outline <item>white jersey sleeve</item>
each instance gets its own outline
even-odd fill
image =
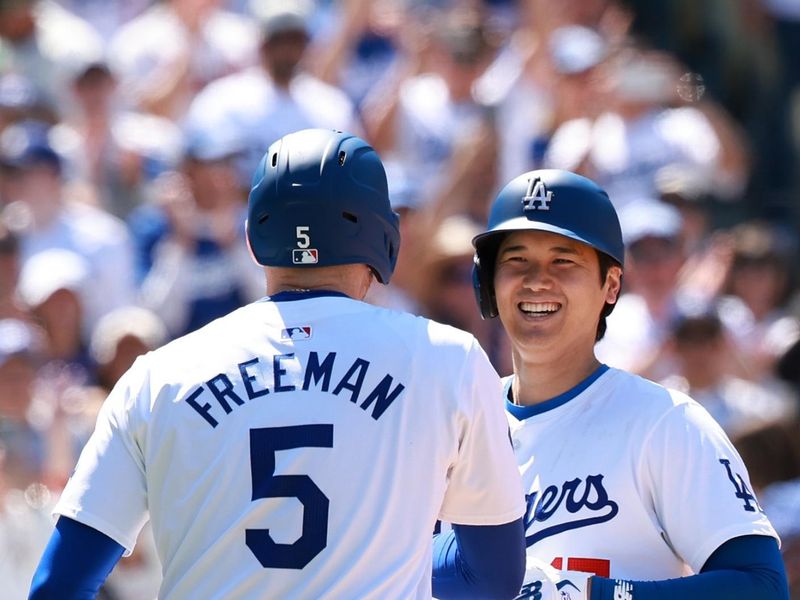
[[[642,457],[646,481],[650,482],[650,491],[656,514],[672,548],[695,572],[699,572],[710,555],[725,542],[735,537],[754,534],[778,537],[754,496],[745,465],[727,436],[702,406],[685,397],[663,416],[653,429],[645,445]],[[681,398],[682,394],[670,390],[673,397]]]
[[[521,517],[525,508],[524,492],[514,458],[503,403],[499,400],[503,385],[477,341],[473,341],[465,366],[466,370],[460,374],[460,392],[472,414],[462,414],[461,419],[458,455],[450,470],[446,492],[440,513],[440,518],[451,523],[470,525],[495,525],[509,522]]]
[[[119,381],[103,404],[93,433],[82,452],[74,472],[67,484],[53,512],[73,519],[90,526],[113,539],[125,548],[126,557],[132,552],[138,535],[147,520],[147,499],[144,461],[137,435],[142,429],[136,405],[143,393],[146,373],[144,359],[139,358],[134,365]]]

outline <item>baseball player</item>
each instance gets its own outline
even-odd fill
[[[520,598],[613,600],[710,599],[786,599],[788,592],[776,534],[754,495],[744,463],[717,423],[691,398],[629,373],[598,363],[593,348],[605,331],[605,321],[620,293],[624,250],[618,217],[606,193],[590,180],[563,170],[538,170],[516,177],[501,190],[491,209],[487,231],[475,237],[475,288],[483,318],[499,316],[512,342],[514,374],[505,380],[504,393],[513,444],[528,500],[525,518],[528,569]]]
[[[96,429],[54,511],[61,516],[33,580],[31,598],[91,598],[121,555],[130,553],[143,522],[150,519],[164,574],[159,599],[367,598],[398,599],[460,596],[514,598],[524,575],[523,493],[508,436],[507,420],[496,396],[502,384],[472,335],[425,319],[362,303],[372,278],[388,283],[399,251],[398,216],[390,210],[385,172],[376,152],[361,139],[341,132],[313,129],[287,135],[269,148],[254,176],[248,207],[247,238],[256,262],[266,266],[267,296],[139,359],[114,388],[102,409]],[[455,534],[438,536],[432,546],[430,533],[439,517],[457,523]]]

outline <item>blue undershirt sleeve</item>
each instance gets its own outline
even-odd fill
[[[678,598],[685,600],[789,600],[788,586],[782,558],[776,540],[768,536],[749,535],[732,539],[724,543],[710,556],[699,574],[685,577],[660,581],[626,581],[595,577],[591,579],[591,600],[614,600],[620,598],[636,600],[671,600]]]
[[[107,577],[124,552],[124,548],[108,536],[86,525],[62,516],[58,520],[55,528],[33,577],[29,596],[29,600],[51,600],[69,598],[73,600],[93,600]]]
[[[473,526],[453,524],[452,531],[433,535],[433,569],[432,584],[434,597],[442,600],[467,598],[476,600],[486,598],[499,599],[516,597],[521,587],[525,571],[525,548],[524,527],[521,519],[499,526]]]

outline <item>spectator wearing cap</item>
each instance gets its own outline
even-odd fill
[[[787,422],[796,416],[798,405],[787,388],[781,390],[735,376],[733,367],[741,358],[730,333],[724,325],[716,309],[712,306],[702,310],[680,314],[672,322],[667,343],[675,358],[676,372],[660,382],[666,387],[677,390],[689,395],[700,403],[734,441],[744,434],[774,423]]]
[[[680,294],[677,286],[679,273],[685,258],[682,242],[682,219],[676,208],[658,201],[645,198],[627,204],[619,213],[623,239],[627,249],[624,287],[625,292],[618,301],[615,310],[609,318],[607,332],[596,348],[599,359],[610,366],[645,374],[659,379],[673,370],[670,364],[662,360],[663,346],[668,336],[670,323],[680,310],[681,303],[686,301]]]
[[[81,380],[86,379],[89,364],[84,335],[84,299],[90,274],[88,262],[73,251],[57,248],[45,250],[32,256],[23,266],[17,289],[18,296],[44,331],[45,341],[42,351],[46,359],[71,364],[82,371]]]
[[[66,157],[71,167],[72,186],[78,186],[87,199],[122,219],[126,218],[133,208],[143,201],[146,185],[160,173],[175,166],[180,157],[181,132],[178,126],[168,119],[136,110],[126,109],[121,105],[117,80],[103,54],[72,63],[69,77],[70,91],[74,100],[75,110],[53,129],[52,137],[58,141],[60,150]]]
[[[313,4],[310,0],[253,0],[250,5],[261,31],[260,65],[215,81],[200,92],[191,104],[186,120],[189,128],[212,129],[228,132],[243,143],[245,152],[240,175],[241,183],[245,188],[264,151],[272,142],[293,131],[313,127],[330,128],[353,132],[359,130],[353,105],[344,92],[314,77],[304,70],[302,63],[306,58],[311,34],[309,26]]]
[[[194,96],[210,82],[252,65],[256,62],[257,33],[251,22],[242,16],[223,9],[221,0],[170,0],[157,3],[119,29],[109,44],[109,61],[119,80],[121,96],[132,103],[129,107],[162,116],[177,122],[181,119]]]
[[[160,317],[153,312],[140,307],[131,306],[117,309],[101,319],[92,335],[90,346],[90,355],[97,372],[96,380],[103,391],[103,397],[107,396],[121,376],[132,366],[136,358],[161,346],[168,341],[168,333]]]
[[[244,238],[245,202],[238,183],[234,160],[241,147],[239,140],[230,136],[228,130],[210,129],[191,129],[186,132],[184,152],[179,171],[165,173],[156,179],[152,188],[153,200],[132,213],[129,224],[137,245],[140,286],[139,304],[160,315],[171,336],[176,337],[193,330],[261,296],[263,285],[258,269],[248,253]]]
[[[115,307],[130,304],[135,296],[132,248],[129,235],[124,223],[98,208],[68,199],[63,170],[63,161],[52,145],[47,127],[37,123],[24,122],[7,128],[0,136],[0,166],[3,170],[4,186],[8,194],[4,211],[6,223],[16,231],[20,241],[22,268],[35,255],[46,250],[59,249],[74,252],[87,262],[89,273],[82,291],[85,302],[84,336],[88,337],[88,333],[101,316]]]

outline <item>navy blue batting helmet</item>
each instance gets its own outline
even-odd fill
[[[324,129],[308,129],[286,135],[271,145],[255,172],[249,197],[247,235],[253,253],[258,263],[265,266],[288,267],[316,267],[349,264],[367,264],[383,284],[388,283],[396,263],[400,240],[398,215],[391,210],[384,167],[375,150],[363,140],[350,134]]]
[[[624,262],[625,251],[618,216],[606,192],[591,180],[568,171],[553,169],[531,171],[513,179],[499,192],[491,208],[487,230],[472,239],[475,250],[473,280],[477,299],[483,318],[491,318],[498,315],[493,282],[497,251],[504,237],[512,232],[522,230],[538,230],[562,235],[584,243],[609,256],[621,266]]]

